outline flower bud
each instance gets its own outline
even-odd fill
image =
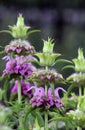
[[[20,14],[17,20],[17,21],[16,25],[12,26],[9,26],[9,28],[11,31],[11,35],[15,38],[24,38],[24,40],[27,36],[27,32],[30,27],[29,26],[25,26],[24,21],[24,19],[21,14]]]
[[[48,41],[43,40],[45,41],[44,42],[43,53],[53,53],[53,50],[54,44],[52,39],[48,38]]]
[[[84,58],[82,49],[79,48],[78,51],[78,58],[73,59],[72,61],[74,62],[75,66],[75,71],[80,72],[85,72],[85,58]]]
[[[25,26],[24,23],[24,17],[23,19],[22,14],[19,14],[19,17],[18,17],[16,26],[19,27]]]

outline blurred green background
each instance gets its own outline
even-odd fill
[[[54,39],[55,45],[54,52],[56,52],[61,53],[63,57],[70,60],[75,57],[77,57],[77,51],[79,47],[83,48],[84,53],[85,55],[85,0],[0,0],[0,30],[8,29],[8,25],[12,25],[16,24],[17,17],[19,13],[22,13],[24,18],[25,18],[25,24],[30,26],[34,29],[40,29],[41,31],[42,32],[31,35],[28,39],[32,45],[34,45],[36,50],[39,51],[43,50],[42,49],[43,43],[43,39],[47,40],[48,37],[50,37]],[[9,43],[13,38],[7,34],[0,34],[0,45],[4,47],[6,44],[10,44]],[[72,73],[74,71],[72,70],[67,70],[61,71],[61,69],[62,65],[58,64],[60,65],[56,65],[55,68],[58,68],[59,72],[63,73],[65,77]],[[0,75],[2,74],[2,70],[3,70],[5,66],[5,62],[1,60],[2,56],[0,56]]]

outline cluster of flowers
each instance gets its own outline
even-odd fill
[[[5,47],[5,52],[8,53],[12,52],[12,53],[20,55],[22,54],[25,55],[30,54],[34,54],[35,51],[33,46],[31,46],[29,42],[25,40],[18,39],[18,40],[11,41],[10,44]]]
[[[22,79],[20,83],[21,85],[22,93],[23,95],[27,95],[28,96],[30,100],[30,104],[34,107],[35,106],[39,107],[39,106],[51,108],[49,107],[56,107],[58,108],[63,107],[64,104],[63,103],[61,100],[60,95],[59,97],[58,91],[61,90],[64,92],[66,91],[62,88],[60,87],[59,87],[54,90],[54,92],[52,92],[52,88],[49,88],[46,96],[45,89],[42,87],[37,87],[37,83],[35,82],[33,87],[29,82],[24,82]],[[18,93],[18,80],[16,80],[14,85],[12,89],[12,93]]]
[[[22,75],[24,78],[28,78],[32,73],[35,69],[35,67],[30,63],[26,61],[29,60],[34,59],[30,56],[21,56],[23,57],[16,56],[16,58],[13,58],[8,61],[7,61],[5,70],[3,72],[3,76],[6,75],[16,75],[14,74],[18,75]]]
[[[63,76],[56,71],[57,70],[52,69],[48,69],[48,71],[47,71],[44,69],[38,69],[34,71],[29,78],[35,80],[33,81],[37,81],[41,83],[42,84],[48,84],[54,82],[52,83],[56,83],[56,81],[58,81],[63,80]]]
[[[49,41],[44,41],[43,53],[35,53],[34,47],[30,45],[30,43],[26,40],[22,39],[22,33],[20,33],[20,39],[17,35],[17,32],[16,34],[16,38],[19,38],[10,42],[5,48],[5,52],[7,56],[3,59],[6,59],[6,67],[4,71],[3,72],[3,76],[9,76],[15,80],[14,86],[13,87],[11,91],[13,93],[18,93],[18,82],[20,82],[21,88],[21,93],[24,95],[29,97],[29,103],[33,106],[39,106],[51,108],[49,107],[55,107],[59,108],[63,106],[63,102],[62,102],[60,97],[59,96],[58,91],[61,90],[65,92],[66,91],[62,88],[60,88],[60,87],[53,90],[52,89],[51,87],[47,88],[47,93],[45,90],[45,85],[43,88],[42,86],[38,87],[39,84],[38,83],[46,85],[47,84],[54,83],[59,80],[63,80],[63,79],[62,75],[58,73],[54,70],[49,70],[48,68],[48,71],[44,69],[43,70],[39,70],[34,67],[32,63],[28,62],[28,61],[36,59],[33,56],[34,53],[36,57],[37,56],[41,56],[37,58],[41,60],[40,61],[36,61],[41,65],[41,62],[44,67],[53,65],[56,58],[57,57],[61,55],[59,54],[54,54],[53,51],[53,47],[54,45],[52,40],[50,39],[47,40]],[[12,31],[14,31],[10,33],[13,35],[14,39],[15,38],[13,34],[18,31],[19,27],[26,30],[26,32],[28,28],[25,27],[22,16],[20,15],[18,19],[16,27],[16,32],[14,28],[15,27],[11,27]],[[35,82],[33,87],[27,80],[29,78],[29,82],[31,78],[32,80],[30,81]],[[50,60],[49,61],[48,58],[51,54]],[[47,63],[45,65],[46,60],[48,60]],[[49,63],[50,61],[50,65]],[[15,79],[14,77],[15,75]],[[26,34],[27,36],[27,33]]]

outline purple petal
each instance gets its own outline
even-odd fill
[[[60,98],[59,94],[59,90],[63,90],[61,91],[66,92],[63,88],[59,87],[55,89],[55,93],[54,91],[56,97],[59,98]]]
[[[18,80],[16,80],[14,85],[11,91],[13,93],[17,93],[18,91]]]

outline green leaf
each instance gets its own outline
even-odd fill
[[[31,35],[32,33],[41,32],[40,30],[32,30],[28,32],[27,31],[27,36]]]
[[[70,68],[74,69],[76,68],[72,65],[66,65],[66,66],[62,68],[62,70]]]
[[[36,110],[36,107],[33,107],[31,105],[27,112],[24,118],[24,123],[23,121],[24,125],[24,128],[26,128],[26,124],[28,120],[27,120],[29,115],[31,115],[29,114]]]
[[[4,80],[8,77],[6,75],[4,76],[0,76],[0,81]]]
[[[11,31],[6,30],[2,30],[1,32],[0,30],[0,33],[7,33],[11,35],[12,35]]]
[[[36,116],[38,121],[38,123],[40,127],[43,126],[44,126],[44,121],[40,112],[36,112]]]
[[[70,92],[71,94],[72,89],[78,85],[75,81],[73,84],[71,84],[67,90],[67,96],[69,96]]]
[[[35,121],[36,125],[36,128],[32,129],[35,130],[40,130],[39,122],[38,121],[37,116]]]
[[[5,51],[1,51],[0,54],[0,55],[5,54]]]
[[[58,120],[59,122],[59,120],[68,121],[70,119],[67,117],[55,117],[57,118],[53,118],[49,120],[49,122]]]
[[[4,100],[6,103],[7,99],[7,88],[10,80],[7,79],[4,84],[4,92],[3,97],[4,95]]]
[[[70,63],[74,64],[70,61],[65,59],[60,59],[56,60],[55,64],[58,63],[64,62],[65,63]]]

